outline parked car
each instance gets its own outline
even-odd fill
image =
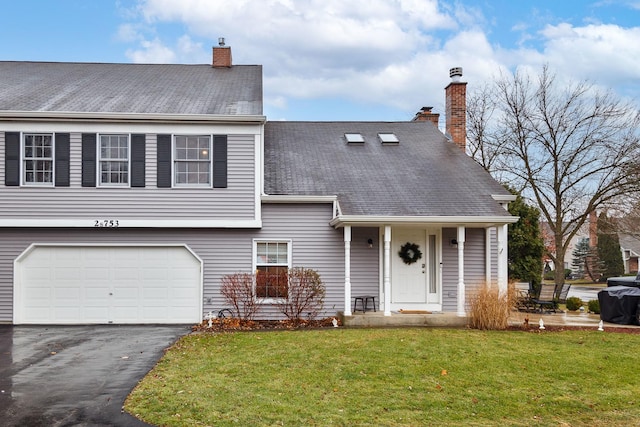
[[[636,287],[640,287],[640,272],[634,277],[632,276],[620,277],[612,277],[607,279],[607,287],[619,286]]]

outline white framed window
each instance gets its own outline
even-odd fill
[[[130,170],[130,150],[129,135],[119,134],[108,134],[99,136],[98,159],[99,164],[98,177],[99,186],[125,186],[129,184]]]
[[[212,162],[211,159],[211,136],[207,135],[176,135],[174,141],[173,159],[174,183],[177,186],[211,186],[211,181]]]
[[[22,159],[23,165],[23,183],[26,185],[53,185],[54,181],[54,141],[53,134],[25,133],[23,136]]]
[[[291,267],[291,240],[254,240],[254,271],[256,271],[256,298],[263,300],[286,299],[288,296],[288,272]]]

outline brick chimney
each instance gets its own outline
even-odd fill
[[[446,134],[450,135],[453,142],[457,145],[464,151],[466,147],[466,82],[461,82],[462,72],[461,66],[450,69],[451,83],[445,89],[446,128],[445,130]]]
[[[225,40],[222,36],[218,40],[219,46],[213,46],[213,61],[212,66],[215,68],[228,68],[232,67],[232,58],[231,51],[230,47],[225,46]]]
[[[440,114],[431,112],[433,107],[422,107],[420,111],[416,113],[416,114],[412,121],[431,121],[437,128]]]

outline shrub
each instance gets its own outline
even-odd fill
[[[257,302],[254,287],[254,275],[247,273],[237,273],[235,274],[227,275],[222,278],[221,292],[225,299],[226,303],[232,305],[238,317],[246,321],[252,321],[260,306]]]
[[[501,294],[497,288],[491,288],[487,286],[481,286],[470,300],[470,310],[469,325],[471,328],[485,330],[505,330],[508,326],[508,320],[513,302],[509,292]]]
[[[287,318],[295,323],[299,323],[302,319],[304,313],[309,321],[316,317],[323,306],[325,294],[325,287],[317,271],[300,267],[289,269],[288,278],[288,297],[278,300],[276,304],[278,308]]]
[[[574,297],[571,297],[567,298],[566,303],[566,308],[571,311],[575,311],[580,309],[581,306],[582,308],[583,302],[579,297],[572,296]]]
[[[588,311],[596,314],[600,314],[600,311],[599,300],[595,299],[588,301]]]

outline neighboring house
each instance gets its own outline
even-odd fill
[[[229,47],[213,48],[213,65],[170,65],[0,62],[0,279],[0,322],[20,324],[141,323],[197,323],[210,311],[226,307],[220,288],[222,276],[236,272],[275,271],[298,266],[317,269],[328,288],[322,316],[351,315],[353,296],[371,294],[387,316],[402,308],[466,314],[469,291],[487,281],[507,289],[507,224],[515,221],[505,207],[514,198],[464,153],[465,82],[453,81],[447,88],[447,130],[454,142],[437,130],[437,115],[426,109],[411,122],[267,122],[262,109],[262,67],[232,65]],[[258,289],[262,317],[278,317],[273,300],[285,296],[267,288]],[[406,265],[397,254],[406,242],[418,245],[423,258]]]
[[[571,270],[572,274],[576,275],[580,274],[580,267],[574,265],[574,252],[579,242],[583,239],[590,239],[591,233],[591,220],[581,227],[577,234],[572,237],[567,246],[565,254],[564,265],[564,270]],[[555,245],[553,233],[552,233],[548,222],[542,221],[540,224],[546,250],[554,254],[555,254]],[[555,264],[548,255],[545,255],[543,261],[543,267],[545,272],[555,270]]]
[[[619,241],[622,253],[624,265],[624,273],[629,274],[638,273],[638,258],[640,255],[640,239],[633,235],[622,233],[618,233]]]

